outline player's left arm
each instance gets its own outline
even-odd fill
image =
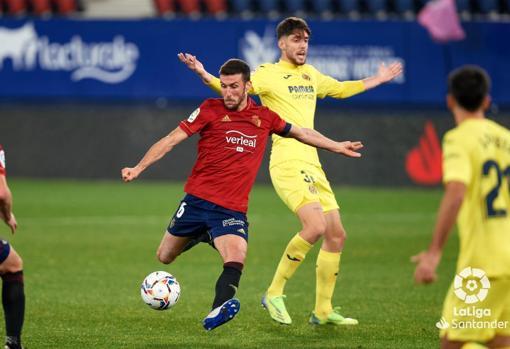
[[[288,137],[293,138],[305,144],[330,151],[336,153],[344,155],[348,157],[355,157],[353,158],[361,157],[361,154],[357,151],[363,147],[362,143],[358,141],[335,141],[323,135],[319,132],[313,129],[305,128],[301,128],[294,125],[286,124],[291,126],[290,128],[284,137]]]
[[[439,207],[437,218],[431,244],[427,250],[422,252],[417,255],[413,256],[411,260],[417,264],[414,277],[416,283],[429,283],[433,282],[437,279],[436,270],[441,259],[443,248],[456,221],[458,213],[463,202],[466,190],[466,184],[460,181],[451,181],[446,183],[445,188],[445,192]]]
[[[385,63],[381,63],[379,67],[378,72],[376,75],[366,78],[362,80],[365,88],[367,90],[374,88],[380,85],[388,82],[394,79],[398,76],[403,72],[403,65],[399,62],[393,62],[388,67]]]
[[[387,66],[383,62],[379,67],[378,73],[375,75],[362,80],[348,81],[339,81],[329,76],[323,74],[317,71],[318,83],[317,97],[322,98],[328,96],[339,99],[347,98],[358,94],[392,80],[401,74],[403,70],[403,65],[399,62],[395,62]]]
[[[127,167],[121,170],[122,179],[126,182],[129,182],[135,179],[148,167],[160,159],[174,148],[179,143],[188,138],[188,134],[179,126],[167,135],[151,146],[150,148],[144,156],[136,166],[131,168]]]

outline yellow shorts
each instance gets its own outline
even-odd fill
[[[452,283],[445,300],[442,317],[448,325],[448,328],[440,330],[440,336],[444,338],[445,334],[450,341],[475,342],[486,343],[496,335],[510,336],[510,279],[489,279],[491,285],[487,290],[487,294],[486,298],[476,303],[468,304],[457,296],[454,291],[454,286]],[[483,289],[479,283],[476,287],[472,283],[473,293],[476,294]]]
[[[316,166],[302,161],[291,160],[277,165],[270,168],[270,174],[273,185],[278,195],[293,213],[303,206],[310,203],[320,203],[324,212],[330,211],[339,208],[333,192],[324,172],[320,166]]]

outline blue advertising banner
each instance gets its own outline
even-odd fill
[[[219,21],[163,20],[157,19],[126,21],[59,20],[15,20],[1,19],[0,24],[0,97],[27,97],[89,99],[93,98],[193,100],[211,97],[211,91],[177,59],[177,52],[188,52],[196,54],[210,72],[215,73],[224,61],[233,57],[245,59],[253,69],[261,63],[278,61],[279,54],[274,33],[276,22],[262,20],[248,21],[235,20]],[[468,37],[464,41],[443,45],[434,43],[424,28],[415,22],[335,21],[324,22],[308,21],[313,31],[308,61],[324,73],[341,80],[362,79],[375,73],[381,62],[401,61],[405,67],[405,72],[400,78],[384,87],[352,98],[352,103],[367,104],[412,104],[443,105],[446,88],[445,83],[448,71],[462,64],[478,64],[488,70],[493,80],[493,99],[497,104],[510,105],[510,99],[505,82],[510,81],[510,48],[502,38],[510,38],[510,24],[473,22],[462,24]]]

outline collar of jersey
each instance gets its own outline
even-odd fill
[[[295,65],[294,64],[280,59],[277,64],[282,67],[284,68],[297,69],[300,67]]]

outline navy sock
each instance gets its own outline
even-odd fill
[[[240,278],[242,273],[243,265],[242,263],[232,262],[228,262],[224,264],[223,271],[217,281],[215,291],[216,289],[216,293],[212,308],[215,309],[226,301],[234,297],[235,294],[239,285]]]
[[[20,344],[20,337],[24,319],[25,301],[23,275],[23,271],[12,273],[6,273],[1,276],[3,280],[2,295],[2,302],[4,311],[5,319],[7,340]]]

